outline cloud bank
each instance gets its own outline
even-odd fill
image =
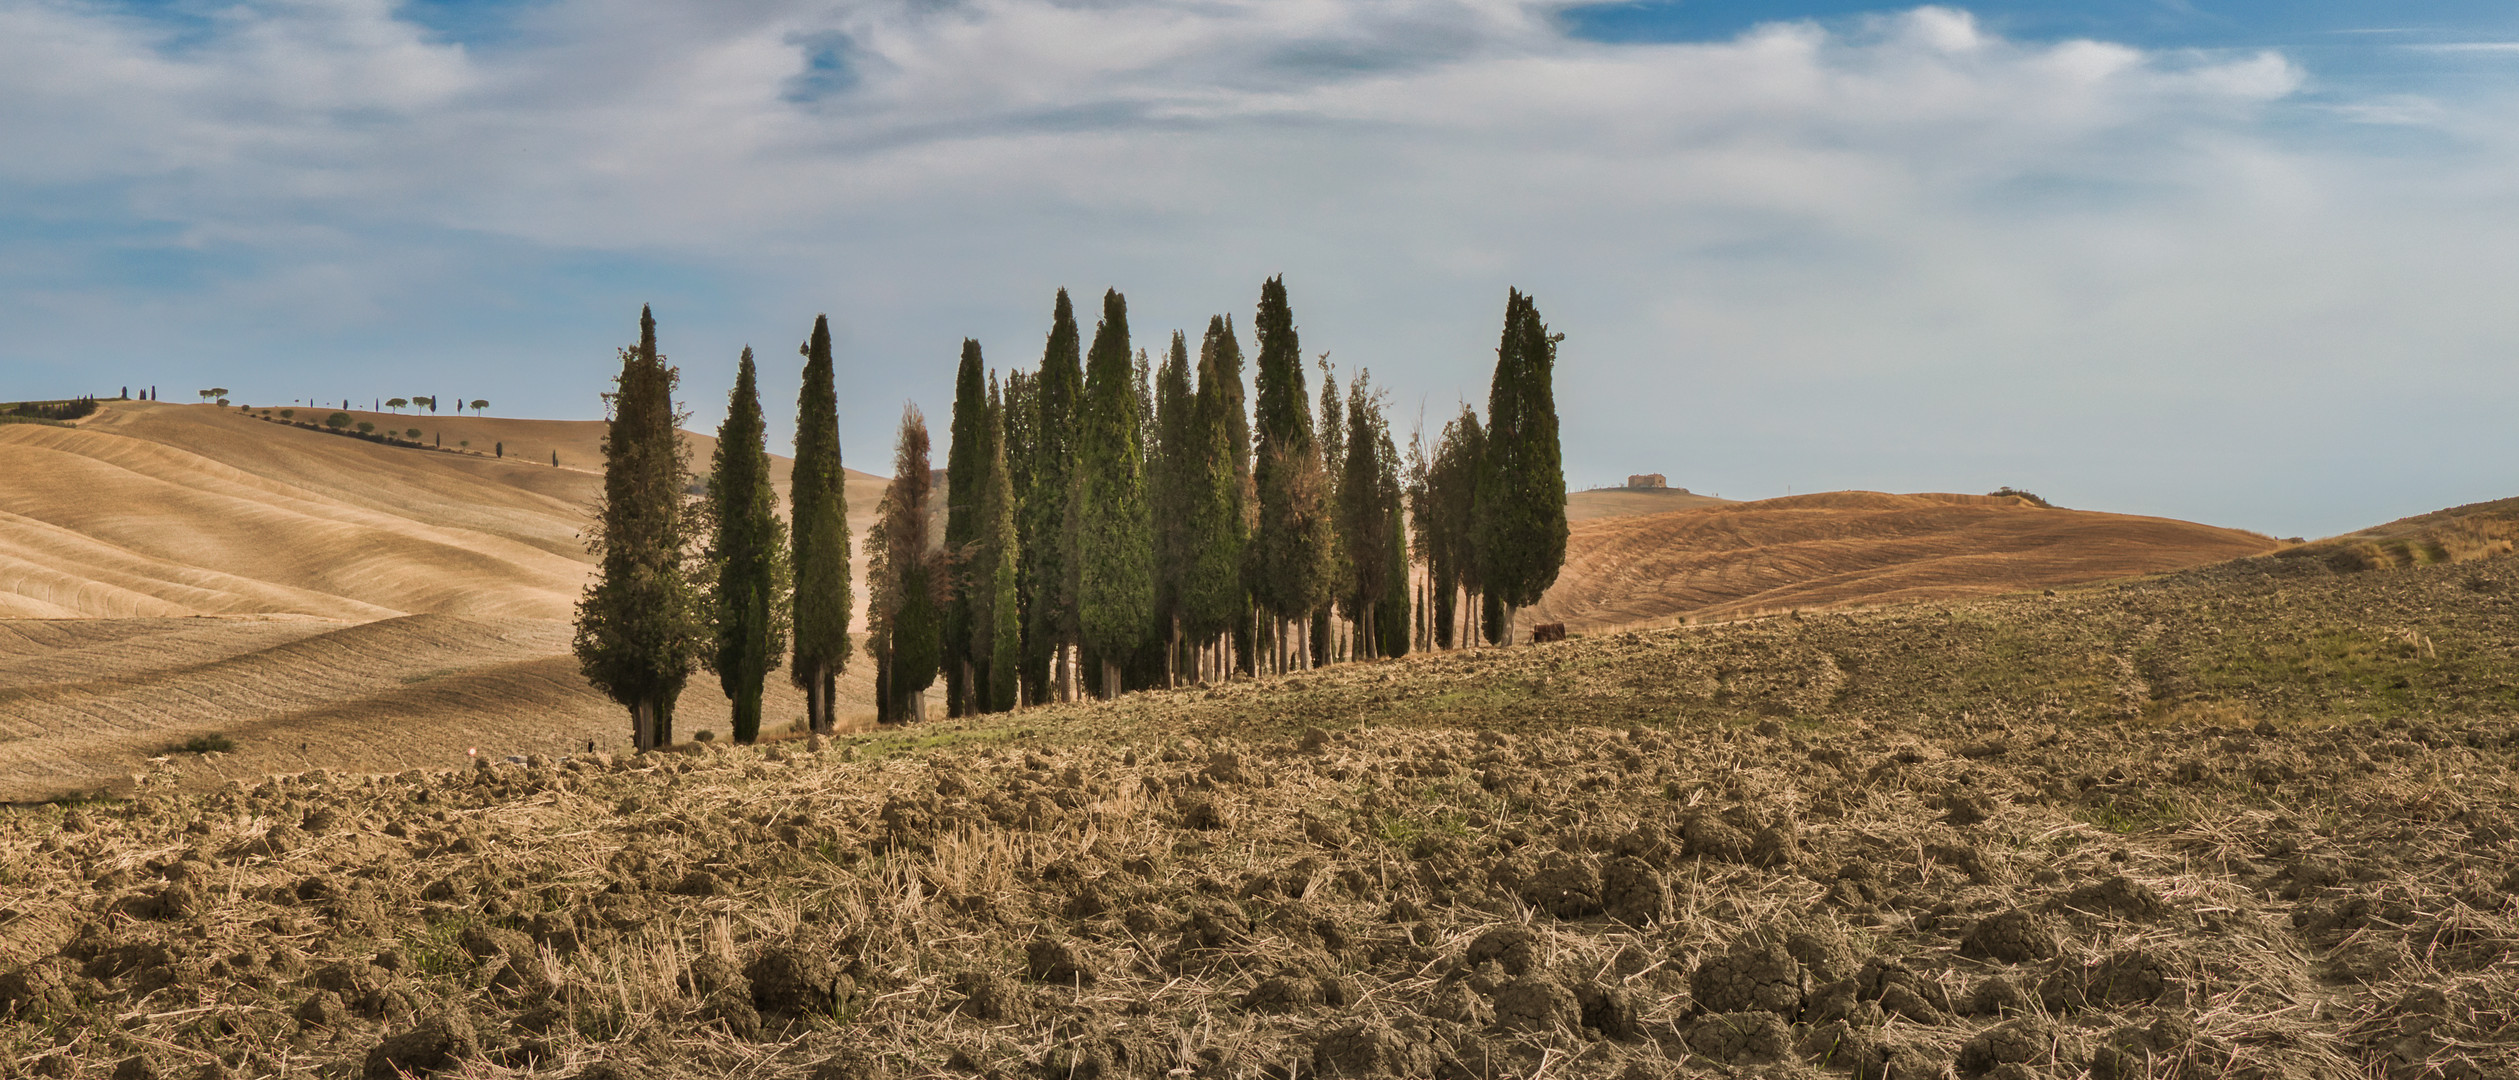
[[[2519,386],[2510,100],[2492,85],[2458,96],[2336,101],[2286,55],[2004,40],[1958,8],[1930,7],[1843,23],[1778,22],[1714,43],[1602,44],[1568,36],[1556,5],[1489,0],[580,2],[502,8],[497,33],[457,38],[381,0],[266,0],[171,17],[103,4],[0,0],[0,320],[0,365],[60,377],[221,382],[253,400],[384,395],[438,387],[544,414],[586,415],[641,302],[652,300],[705,423],[745,342],[775,358],[823,310],[840,323],[852,459],[873,462],[904,397],[942,416],[958,340],[978,336],[997,365],[1036,363],[1053,288],[1126,291],[1141,345],[1251,306],[1262,276],[1287,273],[1307,349],[1371,369],[1432,423],[1483,392],[1507,285],[1533,291],[1565,341],[1558,381],[1572,481],[1651,471],[1735,498],[1839,487],[2037,490],[2058,502],[2313,534],[2519,489],[2495,420]]]

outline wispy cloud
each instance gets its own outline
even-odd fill
[[[2511,337],[2512,143],[2490,106],[2407,98],[2294,105],[2312,75],[2287,56],[2006,40],[1956,8],[1930,7],[1842,24],[1783,21],[1717,42],[1609,45],[1566,38],[1550,4],[1492,0],[759,1],[565,0],[519,9],[496,44],[451,43],[403,20],[388,0],[250,1],[185,30],[77,4],[0,3],[0,263],[20,362],[60,363],[106,341],[128,367],[220,355],[292,382],[394,369],[413,356],[524,386],[485,395],[558,412],[586,399],[637,301],[664,297],[669,343],[703,388],[707,358],[799,335],[816,309],[839,315],[854,374],[852,431],[883,431],[902,397],[944,394],[953,344],[973,333],[1000,365],[1033,359],[1052,286],[1126,288],[1145,333],[1248,307],[1261,275],[1288,272],[1308,344],[1442,402],[1480,395],[1505,285],[1531,287],[1569,338],[1562,377],[1576,479],[1660,470],[1728,495],[1803,486],[1962,487],[2043,481],[2050,496],[2300,531],[2335,479],[2385,466],[2314,451],[2405,395],[2514,383],[2495,366]],[[2411,158],[2320,127],[2343,115],[2439,132],[2442,147]],[[94,238],[108,231],[193,268],[179,285],[131,275]]]

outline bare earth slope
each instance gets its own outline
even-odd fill
[[[1641,516],[1595,519],[1575,525],[1559,581],[1527,615],[1535,622],[1564,622],[1579,631],[1707,616],[1997,594],[2144,574],[2265,553],[2277,543],[2257,534],[2160,518],[2043,508],[2010,497],[1842,492],[1736,503]]]
[[[114,784],[154,752],[197,734],[226,733],[238,747],[215,772],[239,775],[316,765],[374,768],[446,762],[474,746],[501,755],[615,743],[627,725],[578,675],[568,649],[571,612],[594,567],[580,537],[599,489],[600,422],[441,418],[448,444],[546,448],[540,460],[385,445],[258,419],[233,409],[116,402],[77,426],[0,426],[0,800],[42,797]],[[726,707],[713,678],[699,674],[678,707],[681,731],[726,730]],[[853,527],[869,523],[882,479],[850,473]],[[801,713],[801,697],[774,678],[772,726]],[[695,467],[705,467],[712,440],[687,433]],[[870,699],[862,679],[846,688],[850,700]],[[549,465],[549,446],[562,447],[563,467]]]

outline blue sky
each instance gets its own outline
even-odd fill
[[[1246,325],[1262,277],[1286,274],[1307,349],[1393,389],[1402,430],[1482,398],[1506,288],[1528,289],[1566,340],[1558,379],[1570,480],[1587,485],[1646,470],[1735,498],[1839,488],[2038,491],[2059,502],[2312,536],[2519,490],[2511,425],[2519,364],[2519,5],[2506,3],[1585,4],[1512,0],[1101,0],[750,0],[416,0],[0,0],[0,398],[221,385],[252,403],[431,394],[489,398],[508,414],[590,417],[642,303],[654,303],[698,425],[714,424],[740,347],[759,351],[775,424],[793,409],[782,361],[819,311],[836,320],[851,463],[879,466],[903,401],[945,416],[959,340],[977,336],[995,366],[1036,363],[1054,289],[1125,291],[1142,346],[1226,312]]]

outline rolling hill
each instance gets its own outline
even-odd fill
[[[572,608],[594,567],[578,536],[599,491],[601,423],[436,417],[448,444],[507,445],[509,457],[388,445],[278,423],[211,406],[117,401],[76,426],[0,425],[0,623],[0,800],[34,798],[116,782],[143,758],[199,733],[227,733],[237,746],[210,771],[243,776],[322,765],[385,768],[444,763],[474,747],[502,755],[613,744],[626,728],[613,705],[584,683],[568,650]],[[728,709],[712,677],[700,673],[677,706],[680,731],[726,730]],[[849,473],[853,532],[869,525],[884,479]],[[802,713],[801,694],[774,678],[769,712],[773,728]],[[688,433],[694,464],[704,468],[713,440]],[[872,701],[863,677],[843,684],[846,702]],[[773,461],[783,494],[789,460]],[[413,418],[359,413],[380,423]]]
[[[2149,573],[2267,553],[2279,544],[2258,534],[2168,519],[2038,507],[2016,497],[1840,492],[1706,506],[1645,515],[1597,518],[1574,524],[1563,571],[1554,587],[1524,615],[1525,622],[1563,622],[1576,632],[1805,608],[1827,608],[1985,595],[2039,589]]]

